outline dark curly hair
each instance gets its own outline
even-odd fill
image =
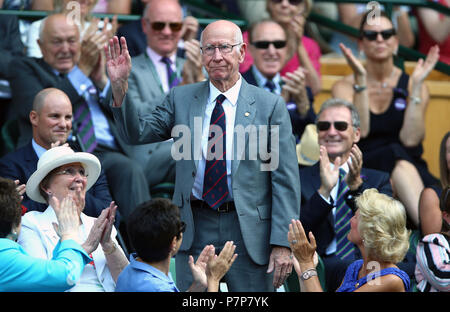
[[[21,201],[20,196],[16,189],[16,183],[12,180],[0,177],[0,238],[5,238],[11,233],[12,229],[20,224],[21,220]]]
[[[179,208],[168,199],[156,198],[138,205],[134,211],[130,215],[127,222],[127,230],[131,244],[140,258],[146,262],[158,262],[167,258],[171,250],[171,244],[174,237],[181,238],[181,233],[184,231],[185,225],[180,219]]]

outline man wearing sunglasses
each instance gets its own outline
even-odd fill
[[[360,140],[359,117],[353,104],[341,99],[330,99],[323,103],[317,117],[316,123],[320,148],[320,161],[314,165],[300,170],[301,188],[301,212],[300,219],[306,232],[312,231],[316,239],[318,253],[323,259],[326,270],[326,278],[328,291],[334,291],[344,276],[347,266],[361,255],[352,251],[348,255],[344,253],[339,253],[339,239],[347,240],[345,231],[338,239],[337,233],[343,225],[337,220],[339,216],[337,211],[341,209],[347,209],[348,218],[353,215],[353,198],[368,188],[375,188],[386,195],[393,196],[388,173],[370,169],[362,168],[362,154],[356,144]],[[346,207],[336,207],[339,203],[338,196],[344,196]],[[348,191],[341,193],[342,178],[348,186]],[[345,177],[340,178],[340,169],[344,170]]]
[[[123,126],[122,130],[127,139],[136,143],[146,143],[164,140],[173,137],[178,146],[191,151],[176,162],[176,178],[173,202],[180,207],[181,218],[186,224],[183,242],[176,258],[177,284],[181,290],[187,289],[192,282],[188,262],[189,255],[197,257],[205,245],[223,246],[224,242],[231,240],[236,244],[237,259],[224,278],[230,291],[272,291],[281,286],[292,271],[292,260],[286,233],[290,220],[300,214],[300,189],[294,138],[285,102],[280,97],[247,83],[239,74],[239,64],[243,61],[247,46],[243,41],[241,29],[231,21],[219,20],[208,25],[201,34],[201,49],[202,63],[208,73],[209,80],[202,82],[172,88],[168,96],[149,114],[140,114],[138,109],[132,105],[121,105],[127,95],[127,79],[132,67],[124,38],[120,38],[122,50],[117,37],[110,41],[106,49],[108,72],[111,78],[114,97],[112,104],[113,115]],[[274,151],[269,160],[259,153],[252,157],[248,130],[243,141],[238,131],[238,126],[248,129],[262,129],[267,126],[267,140],[259,140],[259,148]],[[216,146],[220,142],[220,153],[212,155],[210,145]],[[277,165],[271,168],[265,166],[277,157]],[[220,135],[212,128],[221,129]],[[271,142],[276,137],[278,142]],[[180,134],[181,128],[186,130]]]
[[[307,124],[314,123],[316,116],[312,104],[314,98],[310,87],[305,87],[305,76],[303,71],[300,67],[295,71],[291,73],[287,73],[285,77],[281,77],[280,72],[287,60],[287,38],[285,30],[277,22],[270,20],[264,20],[251,25],[248,32],[250,44],[249,47],[250,52],[253,57],[253,63],[249,70],[241,74],[249,83],[258,86],[276,94],[283,96],[286,103],[290,116],[294,134],[297,142],[300,138]]]

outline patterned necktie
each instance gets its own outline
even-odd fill
[[[276,87],[274,82],[271,80],[267,80],[266,85],[265,83],[265,87],[269,89],[271,93],[272,92],[273,93]]]
[[[349,206],[345,203],[346,193],[350,190],[344,178],[346,174],[344,170],[341,167],[339,170],[339,181],[338,193],[336,203],[335,224],[336,240],[337,242],[336,255],[342,259],[353,259],[356,250],[354,244],[347,240],[347,235],[350,230],[350,220],[352,217],[352,211]]]
[[[95,135],[94,127],[90,110],[86,100],[78,101],[74,106],[75,113],[73,117],[74,124],[77,125],[75,130],[77,134],[77,138],[82,151],[92,153],[98,145]]]
[[[173,71],[171,66],[172,64],[171,60],[167,57],[162,57],[161,60],[161,62],[165,63],[167,72],[167,74],[169,89],[171,89],[176,86],[181,82],[181,79],[178,78],[176,72]]]
[[[221,204],[225,202],[228,196],[227,172],[226,161],[226,122],[225,113],[221,103],[226,99],[224,95],[220,94],[216,99],[216,104],[212,113],[211,118],[209,131],[207,157],[204,177],[204,181],[202,198],[212,209],[216,210]],[[215,136],[211,136],[213,132]]]

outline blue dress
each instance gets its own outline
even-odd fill
[[[408,275],[403,271],[397,268],[387,268],[377,272],[374,274],[370,274],[359,279],[358,278],[358,274],[360,269],[363,264],[363,260],[359,259],[348,266],[342,285],[337,290],[337,292],[352,292],[367,283],[368,276],[373,279],[380,276],[384,276],[390,274],[396,275],[401,278],[403,282],[405,287],[405,291],[410,291],[410,280]]]

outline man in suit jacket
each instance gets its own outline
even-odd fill
[[[249,83],[264,88],[269,91],[282,96],[286,102],[290,116],[293,129],[297,142],[299,141],[307,124],[314,123],[316,116],[312,105],[314,98],[311,89],[305,86],[305,76],[301,67],[284,77],[280,77],[280,72],[287,60],[287,35],[285,29],[279,24],[272,20],[262,20],[251,25],[248,30],[249,36],[249,49],[254,60],[253,65],[245,72],[242,75]]]
[[[186,54],[190,57],[185,63],[185,59],[177,56],[177,47],[182,35],[183,16],[181,6],[177,0],[154,0],[146,5],[142,21],[142,28],[146,36],[147,47],[142,54],[132,58],[132,68],[128,83],[129,89],[125,104],[131,103],[144,111],[151,112],[157,104],[161,103],[171,87],[177,84],[185,84],[200,81],[204,79],[200,61],[195,65],[194,61],[199,57],[193,58],[193,53]],[[172,140],[168,141],[136,146],[143,151],[136,155],[144,155],[143,161],[148,161],[145,170],[150,186],[163,182],[175,182],[175,162],[171,155]],[[185,75],[182,80],[182,69],[190,73],[198,72],[201,74],[196,76],[196,81],[187,78],[192,75]],[[177,83],[170,82],[169,73],[174,73]],[[164,24],[162,29],[156,28],[159,22]],[[165,64],[162,59],[168,59],[171,64]],[[151,160],[144,156],[152,153]],[[172,72],[168,71],[167,66],[171,67]]]
[[[69,99],[65,93],[58,89],[52,88],[41,90],[36,96],[33,105],[33,109],[30,113],[30,119],[33,130],[33,137],[31,141],[24,146],[6,155],[0,159],[0,176],[14,180],[18,180],[24,184],[28,181],[29,177],[36,171],[39,158],[46,150],[50,149],[52,144],[58,142],[62,144],[66,142],[72,127],[72,106]],[[109,207],[111,201],[111,197],[105,175],[102,172],[99,178],[90,190],[86,193],[84,214],[94,217],[98,217],[103,209]],[[32,200],[25,193],[22,203],[29,211],[38,211],[42,212],[49,206]]]
[[[44,57],[39,59],[26,57],[17,59],[12,62],[13,74],[11,85],[13,97],[13,105],[19,122],[20,134],[19,147],[29,143],[32,136],[31,125],[29,118],[34,96],[43,89],[51,87],[59,89],[66,93],[72,103],[75,118],[76,108],[86,102],[93,121],[93,130],[98,144],[93,152],[100,160],[105,171],[112,197],[116,202],[124,219],[137,205],[150,199],[150,192],[147,180],[144,174],[142,164],[135,160],[133,147],[125,143],[118,134],[108,103],[105,99],[108,97],[109,83],[104,66],[104,57],[101,53],[101,48],[88,42],[83,42],[83,49],[80,44],[78,27],[68,21],[66,16],[62,14],[56,14],[47,17],[43,22],[43,28],[39,40],[39,44]],[[83,120],[81,116],[74,119],[72,135],[70,139],[79,138],[78,131],[81,127]],[[76,139],[81,151],[85,151],[79,139]]]
[[[173,201],[180,208],[181,218],[187,224],[182,244],[176,258],[177,284],[181,290],[187,289],[191,283],[188,262],[188,255],[197,257],[204,245],[212,244],[221,249],[225,241],[232,240],[237,246],[238,257],[224,278],[230,291],[272,291],[281,285],[293,269],[287,239],[287,231],[290,220],[299,215],[300,199],[300,189],[294,139],[287,109],[282,98],[259,88],[250,85],[241,78],[238,69],[245,55],[246,47],[239,27],[232,22],[220,20],[207,25],[201,36],[202,62],[209,76],[209,81],[172,88],[166,99],[149,114],[142,115],[134,105],[122,105],[127,95],[127,78],[131,69],[131,61],[127,51],[125,38],[121,38],[121,49],[117,36],[112,39],[106,49],[108,74],[111,80],[114,116],[122,127],[123,135],[133,142],[146,143],[174,138],[174,155],[178,160],[176,164],[176,180]],[[215,122],[222,122],[225,115],[225,124],[220,126],[223,130],[214,135],[214,140],[208,138],[214,131]],[[209,190],[218,196],[220,204],[213,203],[207,198]],[[213,182],[224,185],[222,189],[213,187],[206,191],[204,185]],[[260,150],[269,151],[269,156],[253,149],[258,134]],[[219,140],[222,145],[217,157],[212,154]],[[205,170],[212,163],[221,163],[213,170]],[[211,171],[222,175],[210,181]],[[225,140],[219,135],[226,133]]]
[[[300,170],[302,210],[300,218],[306,232],[312,231],[317,241],[317,252],[323,258],[327,273],[327,288],[332,291],[338,287],[341,282],[347,266],[356,259],[342,260],[336,256],[335,209],[339,180],[339,169],[342,168],[347,173],[345,177],[349,190],[345,195],[348,206],[354,209],[354,197],[369,188],[376,188],[382,193],[392,196],[392,191],[388,174],[384,172],[362,168],[362,154],[356,144],[360,140],[359,116],[353,104],[339,99],[330,99],[323,103],[317,117],[318,137],[320,148],[320,161],[314,165]],[[343,122],[347,125],[341,128],[337,123]],[[320,128],[322,124],[326,125],[327,127]]]

